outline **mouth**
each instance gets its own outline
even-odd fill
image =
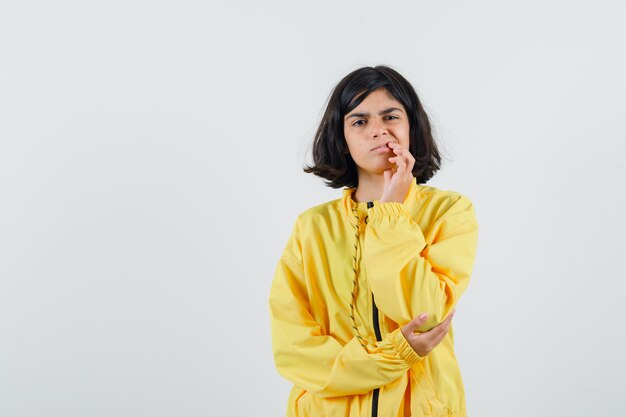
[[[389,143],[390,142],[386,142],[376,147],[371,149],[370,151],[374,151],[378,150],[389,149],[389,150],[391,149],[387,147],[387,143]]]

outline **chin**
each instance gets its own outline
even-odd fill
[[[394,166],[391,164],[384,165],[380,164],[382,165],[373,166],[362,169],[368,173],[368,174],[373,175],[384,175],[384,171],[392,168]]]

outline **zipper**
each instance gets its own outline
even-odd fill
[[[381,333],[380,329],[379,320],[378,309],[374,299],[374,294],[372,294],[373,314],[373,319],[374,329],[376,336],[376,340],[378,341],[382,341]]]
[[[382,340],[378,318],[378,309],[375,303],[373,292],[372,294],[373,316],[374,329],[376,336],[376,340],[380,341]],[[375,388],[373,392],[372,405],[372,417],[377,417],[378,413],[379,388]]]
[[[356,263],[357,259],[355,254],[353,258],[355,263],[353,267],[355,274],[353,282],[352,296],[350,304],[350,317],[352,321],[352,326],[356,336],[359,340],[362,346],[366,349],[366,346],[362,340],[362,337],[359,335],[354,316],[354,304],[356,295],[357,279],[357,267]],[[377,342],[382,340],[378,315],[378,309],[375,303],[374,296],[372,292],[373,322],[374,330]],[[372,400],[371,417],[378,417],[378,407],[380,388],[376,388],[373,391]],[[355,243],[355,249],[356,251],[360,236],[359,238],[360,220],[354,205],[352,209],[356,219],[356,231],[355,236],[357,243]],[[374,202],[370,201],[366,203],[368,209],[374,206]],[[365,224],[369,223],[367,214],[364,219]]]
[[[380,329],[378,309],[376,305],[373,292],[372,295],[372,305],[373,323],[376,339],[378,341],[382,341],[382,338]],[[378,417],[378,404],[379,398],[380,388],[376,388],[373,390],[372,405],[372,417]],[[374,206],[373,202],[370,201],[366,204],[368,209]],[[367,224],[367,215],[365,220]]]

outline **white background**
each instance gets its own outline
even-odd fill
[[[274,268],[298,212],[340,196],[341,190],[324,187],[322,180],[301,170],[310,159],[311,142],[331,90],[344,75],[364,65],[390,64],[413,84],[431,117],[445,159],[442,169],[427,185],[463,192],[474,202],[479,222],[478,252],[473,277],[454,318],[456,350],[465,384],[469,417],[622,415],[625,363],[624,300],[626,109],[624,2],[584,1],[243,2],[125,1],[97,2],[3,2],[0,11],[0,411],[2,417],[43,416],[283,416],[290,385],[274,371],[269,328],[268,294]]]

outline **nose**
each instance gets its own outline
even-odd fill
[[[375,121],[370,124],[371,128],[372,137],[375,139],[379,139],[383,136],[388,134],[388,132],[386,128],[382,122],[378,121]]]

